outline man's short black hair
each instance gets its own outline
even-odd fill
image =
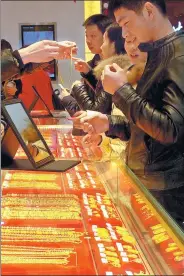
[[[149,2],[153,4],[159,9],[161,13],[165,16],[167,15],[167,12],[165,0],[109,0],[109,4],[108,9],[109,9],[109,13],[113,15],[115,11],[119,9],[120,8],[125,8],[137,12],[141,11],[141,10],[143,6],[146,2]]]
[[[107,16],[102,14],[96,14],[94,15],[93,15],[86,19],[84,23],[83,24],[84,28],[85,27],[93,25],[96,25],[103,34],[105,33],[107,27],[111,24],[112,24],[113,20]]]

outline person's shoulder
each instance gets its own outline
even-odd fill
[[[175,52],[174,57],[176,58],[182,56],[184,56],[184,31],[179,31],[181,32],[178,32],[174,40],[173,39],[173,44]]]
[[[100,60],[100,56],[97,54],[95,55],[94,56],[90,61],[88,61],[89,66],[92,68],[94,68]]]

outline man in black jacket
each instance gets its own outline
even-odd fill
[[[183,212],[184,208],[184,80],[183,76],[184,68],[184,31],[174,32],[172,26],[167,17],[165,0],[111,0],[109,3],[109,10],[114,13],[116,20],[122,28],[124,38],[129,40],[142,42],[138,47],[143,51],[148,52],[148,59],[145,70],[136,90],[127,82],[127,78],[125,72],[115,64],[112,66],[106,66],[102,78],[104,90],[114,96],[113,100],[117,107],[122,110],[128,120],[126,121],[120,116],[108,116],[97,113],[93,116],[89,117],[83,117],[80,121],[85,122],[83,129],[91,133],[99,133],[106,132],[107,136],[118,137],[123,140],[129,140],[127,151],[126,163],[140,179],[152,192],[179,224],[184,228],[184,216]]]

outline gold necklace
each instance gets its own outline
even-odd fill
[[[34,219],[51,219],[66,220],[64,219],[71,220],[81,220],[80,214],[77,212],[62,212],[61,209],[57,209],[55,208],[52,210],[48,209],[42,209],[40,208],[37,210],[30,208],[23,210],[15,208],[10,210],[11,209],[4,208],[6,209],[2,209],[2,218],[5,219],[27,219],[25,220]]]

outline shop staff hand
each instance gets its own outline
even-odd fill
[[[1,122],[1,140],[3,138],[5,131],[4,123],[3,125]]]
[[[77,51],[78,49],[75,42],[67,41],[60,41],[62,42],[58,42],[59,48],[59,57],[56,59],[70,59],[71,57],[72,56],[77,54]]]
[[[113,95],[116,91],[126,83],[127,83],[127,76],[125,71],[120,67],[116,64],[114,63],[111,65],[106,65],[101,78],[104,91],[108,92],[108,93]]]
[[[90,135],[103,133],[109,130],[109,123],[108,118],[106,115],[96,111],[84,111],[80,113],[78,112],[77,112],[72,119],[74,122],[74,124],[77,123],[77,126],[83,129],[83,131],[90,134]]]
[[[18,50],[24,64],[26,64],[30,62],[35,63],[41,63],[48,62],[54,59],[58,59],[60,55],[60,47],[57,41],[43,40],[35,43],[25,48]]]
[[[72,57],[74,58],[72,58],[74,62],[75,70],[81,73],[87,74],[91,69],[91,68],[86,61],[82,60],[83,59]]]

